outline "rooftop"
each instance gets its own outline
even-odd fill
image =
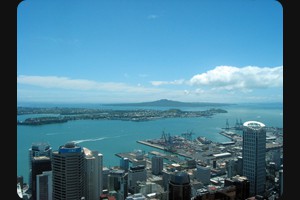
[[[172,174],[171,179],[172,182],[178,184],[183,185],[181,184],[186,184],[190,183],[190,179],[188,174],[186,172],[182,171],[178,172],[176,174]]]
[[[243,126],[257,130],[264,127],[266,126],[262,123],[257,121],[246,121],[248,122],[244,122]]]

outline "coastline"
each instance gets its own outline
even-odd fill
[[[213,108],[207,110],[201,111],[183,111],[179,109],[159,110],[102,110],[97,109],[65,108],[50,108],[46,109],[40,108],[19,108],[17,115],[32,114],[58,114],[58,117],[42,117],[28,118],[23,121],[17,121],[17,125],[40,125],[58,123],[62,123],[67,122],[73,120],[85,120],[89,119],[94,120],[116,120],[131,121],[135,122],[155,120],[165,118],[184,118],[207,117],[211,117],[218,113],[227,113],[228,111],[223,109],[219,109]]]

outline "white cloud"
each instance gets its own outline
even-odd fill
[[[246,92],[256,88],[260,88],[281,87],[283,86],[283,67],[281,66],[272,68],[268,67],[262,67],[264,68],[253,66],[249,66],[241,68],[230,66],[219,66],[214,69],[201,74],[198,74],[194,76],[189,80],[189,84],[195,86],[209,86],[215,89],[221,89],[232,90],[239,89]]]
[[[184,94],[187,95],[191,94],[190,93],[190,91],[186,90],[184,90]]]
[[[264,67],[248,66],[241,68],[230,66],[218,66],[212,70],[193,76],[190,80],[186,81],[182,79],[171,81],[153,81],[149,82],[154,86],[171,85],[182,85],[186,84],[191,86],[204,87],[214,90],[224,89],[229,91],[238,90],[243,92],[248,93],[253,91],[253,89],[263,88],[282,87],[283,85],[283,66],[275,67]]]
[[[17,76],[17,90],[18,100],[28,101],[71,102],[125,102],[150,101],[164,98],[173,100],[197,102],[197,101],[212,102],[269,102],[282,101],[283,71],[283,67],[257,67],[249,66],[240,68],[229,66],[218,66],[216,68],[194,76],[190,79],[179,79],[171,81],[151,81],[152,87],[147,85],[143,82],[134,83],[133,85],[119,82],[101,82],[83,79],[73,79],[68,77],[52,76],[35,76],[21,75]],[[175,87],[164,87],[172,84]],[[256,90],[259,88],[265,90]]]
[[[17,83],[20,84],[36,86],[44,88],[51,88],[71,90],[96,90],[111,91],[132,92],[136,92],[145,93],[161,91],[161,90],[153,88],[147,88],[139,86],[131,86],[123,83],[107,82],[98,82],[89,80],[79,79],[71,79],[66,77],[50,76],[31,76],[21,75],[17,77]]]
[[[200,94],[204,94],[205,92],[205,91],[199,88],[195,90],[195,94],[199,95]]]
[[[178,79],[180,80],[168,81],[153,81],[149,82],[154,86],[167,85],[180,85],[184,83],[184,79]]]

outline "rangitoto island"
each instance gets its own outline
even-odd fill
[[[172,108],[167,110],[143,109],[118,110],[110,109],[77,108],[61,107],[44,108],[29,107],[17,107],[17,115],[34,114],[41,114],[56,115],[54,116],[48,116],[36,117],[28,118],[22,121],[17,120],[17,125],[39,125],[57,123],[62,123],[67,122],[71,120],[119,120],[132,121],[136,122],[153,120],[165,118],[180,118],[203,117],[211,117],[215,114],[220,113],[227,113],[227,111],[223,109],[217,108],[211,108],[206,110],[196,111],[184,111],[176,108]],[[167,102],[164,100],[165,104]],[[185,104],[185,106],[189,104]]]
[[[176,101],[165,99],[160,99],[160,100],[149,102],[131,103],[123,103],[107,104],[105,105],[112,106],[128,106],[141,107],[145,107],[145,106],[149,107],[153,106],[166,107],[202,107],[206,106],[213,107],[223,106],[236,105],[232,103],[222,103],[204,102],[184,102]]]

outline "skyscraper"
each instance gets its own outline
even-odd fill
[[[48,187],[45,185],[49,182],[40,182],[38,186],[37,184],[37,180],[40,178],[37,176],[43,174],[43,172],[47,172],[51,171],[51,161],[49,157],[43,156],[36,156],[32,158],[32,174],[31,172],[32,178],[31,177],[32,183],[32,199],[35,200],[37,199],[37,188],[39,188],[39,191],[38,191],[40,194],[41,189]],[[44,186],[43,183],[45,184]]]
[[[146,169],[144,165],[140,165],[136,166],[131,166],[128,172],[128,188],[129,192],[133,193],[137,193],[138,191],[138,187],[137,189],[138,183],[137,183],[138,181],[142,182],[147,180],[147,173]]]
[[[52,150],[52,149],[48,143],[42,142],[36,142],[38,143],[33,143],[30,149],[29,150],[29,157],[30,167],[31,165],[31,161],[33,157],[40,156],[46,156],[51,158]]]
[[[106,167],[103,167],[102,170],[102,185],[103,189],[102,193],[106,192],[104,191],[108,189],[108,176],[110,172],[110,169]]]
[[[281,161],[281,157],[280,159],[281,154],[280,149],[276,149],[272,151],[272,160],[275,164],[275,169],[278,170],[280,169]]]
[[[36,200],[52,200],[52,171],[45,171],[41,174],[37,175],[36,180]]]
[[[135,157],[132,161],[132,166],[135,166],[144,165],[146,169],[147,166],[147,163],[145,158],[144,155],[145,157],[145,152],[141,150],[136,150],[135,152],[136,156]]]
[[[52,154],[52,160],[53,182],[53,200],[79,200],[83,197],[85,193],[84,172],[84,153],[82,148],[73,142],[69,142],[59,147],[58,151],[54,151]]]
[[[111,170],[108,176],[108,189],[109,193],[114,192],[116,192],[116,195],[117,199],[122,199],[122,200],[126,198],[128,193],[128,173],[124,172],[126,171],[122,169],[114,169],[112,170]]]
[[[169,183],[168,196],[168,200],[186,200],[191,199],[191,188],[189,175],[186,172],[180,171],[171,175],[171,178]]]
[[[230,186],[233,185],[236,187],[236,195],[235,199],[238,200],[244,200],[248,198],[249,196],[249,188],[250,184],[248,179],[244,176],[240,176],[238,175],[233,177],[227,178],[225,179],[224,183],[224,187]]]
[[[31,176],[32,168],[32,161],[33,157],[41,156],[45,156],[51,158],[52,150],[51,146],[48,143],[44,142],[36,142],[35,144],[34,142],[29,150],[29,184],[30,188],[32,188],[32,174]]]
[[[158,175],[162,174],[163,166],[163,158],[160,156],[153,156],[151,160],[152,166],[152,174],[157,175]]]
[[[210,166],[205,166],[197,165],[196,176],[197,181],[199,181],[203,183],[205,185],[209,184],[210,182],[211,174],[211,170]]]
[[[238,160],[229,160],[225,161],[226,165],[227,177],[230,178],[236,175],[237,173],[236,174],[237,169],[236,171],[237,167],[237,163],[236,161]]]
[[[126,158],[121,158],[120,161],[120,168],[124,170],[126,171],[124,172],[128,172],[129,166],[129,159],[125,157]]]
[[[99,153],[97,152],[99,151],[92,151],[84,147],[83,146],[83,150],[85,155],[84,161],[85,159],[85,171],[84,169],[85,175],[85,189],[86,193],[85,198],[87,200],[98,200],[100,196],[102,193],[103,188],[102,177],[103,159],[103,155]]]
[[[280,198],[282,196],[283,192],[283,183],[284,185],[283,178],[283,169],[280,169],[279,172],[279,190]]]
[[[255,121],[248,121],[243,124],[243,154],[242,152],[243,160],[243,176],[247,177],[250,183],[250,195],[262,195],[265,189],[266,175],[265,167],[266,147],[266,133],[265,126],[263,123]]]

